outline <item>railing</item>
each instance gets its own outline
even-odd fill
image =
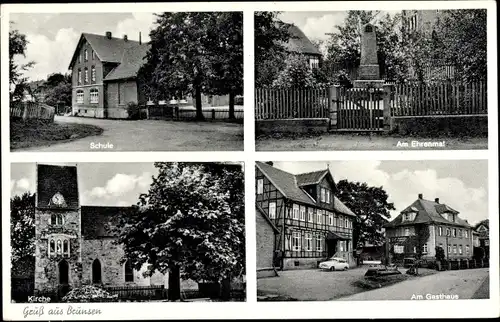
[[[35,119],[44,120],[52,122],[54,121],[55,112],[55,108],[48,105],[42,103],[32,102],[12,102],[10,108],[10,117],[14,119],[20,119],[24,120],[31,119]]]
[[[182,106],[167,104],[163,105],[146,105],[148,119],[166,119],[182,121],[191,120],[196,120],[196,108],[189,106]],[[205,120],[229,120],[229,107],[205,107],[201,110]],[[244,116],[243,106],[235,106],[234,111],[234,116],[236,120],[242,120]]]
[[[168,293],[166,288],[162,285],[154,285],[150,286],[113,286],[105,287],[105,290],[112,294],[112,295],[117,294],[119,299],[126,300],[137,300],[168,299]]]
[[[423,116],[476,115],[483,115],[487,114],[487,83],[483,80],[468,83],[445,81],[438,81],[424,84],[415,82],[394,85],[391,95],[391,103],[392,107],[391,112],[391,116]]]
[[[329,118],[330,91],[330,87],[318,87],[316,88],[259,88],[255,90],[255,116],[256,120],[273,119],[318,118]]]

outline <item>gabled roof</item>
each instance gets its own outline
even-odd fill
[[[121,79],[131,78],[136,77],[141,67],[145,62],[145,58],[147,53],[150,48],[148,44],[144,44],[133,47],[124,50],[122,62],[109,73],[104,79],[106,81]]]
[[[291,36],[287,43],[284,45],[287,50],[291,52],[299,53],[304,54],[308,54],[321,55],[320,51],[319,51],[305,34],[296,26],[292,24],[288,24],[288,30]]]
[[[77,209],[79,206],[79,199],[77,177],[77,166],[62,166],[38,164],[37,167],[37,202],[36,207],[41,208],[48,208],[55,209],[59,208],[70,209]],[[58,193],[64,197],[64,206],[58,207],[51,205],[51,198]]]
[[[91,239],[110,238],[117,237],[117,232],[113,230],[118,223],[119,217],[126,215],[133,207],[98,206],[81,206],[81,215],[82,237],[87,240]]]
[[[298,185],[301,186],[316,184],[319,184],[323,178],[327,175],[331,175],[327,168],[326,170],[322,170],[305,173],[295,175],[297,182]],[[332,177],[332,181],[333,183],[333,179]]]
[[[444,218],[441,214],[446,212],[450,212],[454,214],[458,214],[458,212],[445,204],[439,203],[424,199],[418,199],[409,206],[403,210],[399,216],[389,223],[383,226],[386,227],[394,227],[404,225],[409,225],[425,223],[437,223],[450,224],[465,227],[471,227],[466,221],[456,216],[456,222],[452,222]],[[416,212],[416,218],[412,221],[407,221],[403,222],[403,214],[407,213],[409,212]]]
[[[478,223],[474,226],[474,230],[476,230],[480,228],[482,226],[483,226],[489,230],[489,219],[484,219],[486,220],[483,220]]]
[[[286,197],[292,200],[306,204],[316,206],[317,205],[307,194],[298,183],[298,176],[284,171],[265,163],[257,161],[256,165],[278,190]],[[334,197],[333,205],[335,210],[345,215],[356,216],[350,209],[341,202],[338,198]],[[330,170],[323,170],[326,171]]]
[[[104,35],[100,35],[88,33],[82,33],[79,41],[72,58],[69,67],[70,70],[75,62],[81,46],[85,39],[88,42],[101,62],[120,64],[106,76],[105,80],[110,76],[109,80],[113,80],[126,78],[135,77],[149,48],[149,44],[141,44],[137,41],[129,40],[126,41],[121,38],[108,38]]]

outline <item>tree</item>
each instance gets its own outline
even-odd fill
[[[220,95],[229,94],[229,118],[234,119],[235,96],[242,94],[243,90],[243,12],[220,12],[216,19],[212,20],[213,25],[207,27],[209,38],[214,40],[208,44],[213,46],[209,50],[213,53],[213,57],[211,69],[213,71],[210,75],[208,90],[211,94]]]
[[[24,258],[34,257],[35,251],[35,195],[25,191],[21,196],[15,196],[10,199],[11,215],[10,214],[11,240],[11,261],[13,267],[16,262]]]
[[[72,98],[72,91],[71,74],[64,75],[59,73],[55,73],[48,76],[47,80],[45,83],[47,90],[45,97],[45,101],[48,105],[55,106],[62,102],[66,106],[71,106]]]
[[[237,166],[210,164],[178,163],[154,163],[159,172],[153,180],[148,193],[141,195],[133,213],[120,219],[118,243],[123,244],[126,258],[130,259],[137,269],[147,264],[146,275],[151,275],[156,271],[169,274],[169,299],[176,300],[180,298],[180,278],[201,281],[222,282],[232,276],[244,274],[244,200],[243,195],[244,187],[241,167]]]
[[[25,89],[27,89],[27,78],[23,77],[23,73],[33,66],[36,62],[31,61],[25,64],[19,64],[14,61],[19,56],[26,57],[26,50],[28,42],[25,35],[20,33],[18,30],[10,28],[9,33],[9,74],[10,96],[10,100],[18,100],[23,97]]]
[[[293,55],[289,55],[286,61],[284,69],[278,74],[272,85],[276,87],[292,87],[303,88],[312,87],[318,84],[317,83],[312,70],[305,60],[301,55],[295,54]]]
[[[150,32],[150,49],[147,54],[146,63],[139,72],[139,77],[145,81],[145,88],[148,95],[155,100],[161,100],[167,98],[164,96],[177,97],[182,97],[184,93],[189,92],[194,93],[197,119],[203,119],[201,95],[215,93],[228,93],[233,95],[241,90],[242,86],[242,26],[237,27],[238,23],[242,23],[241,13],[201,12],[179,12],[157,14],[157,28]],[[226,23],[231,27],[224,30]]]
[[[362,247],[365,243],[380,244],[384,243],[384,235],[382,232],[382,227],[390,217],[390,211],[395,209],[394,204],[388,201],[388,196],[386,191],[381,187],[369,187],[366,183],[354,182],[350,182],[344,179],[337,183],[337,196],[346,206],[354,212],[357,216],[353,229],[353,247]]]
[[[268,86],[272,84],[280,70],[284,67],[284,62],[287,55],[288,54],[284,46],[291,36],[288,30],[288,25],[277,19],[278,12],[255,12],[254,17],[254,41],[255,81],[256,87]]]

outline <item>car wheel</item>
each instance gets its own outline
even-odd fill
[[[345,268],[344,266],[344,271],[347,271],[348,269],[347,265]]]
[[[335,271],[335,267],[333,265],[331,268],[330,266],[330,271]]]

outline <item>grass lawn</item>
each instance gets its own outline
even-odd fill
[[[99,135],[103,132],[102,128],[93,125],[73,123],[47,123],[36,120],[30,120],[25,122],[21,121],[11,121],[10,126],[10,140],[11,150],[33,147],[46,146],[56,143],[75,140],[83,137]]]
[[[379,133],[323,133],[321,134],[305,134],[285,135],[281,134],[256,136],[256,151],[317,151],[340,150],[419,150],[428,149],[437,150],[476,149],[488,149],[488,137],[464,136],[460,137],[444,135],[421,137],[413,136],[390,135]],[[444,146],[433,146],[429,147],[417,146],[411,146],[414,141],[421,143],[437,143],[444,142]]]

